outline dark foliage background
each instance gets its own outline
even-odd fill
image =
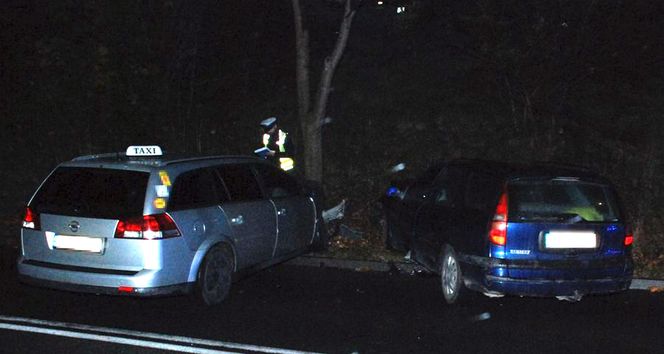
[[[491,1],[406,0],[379,6],[369,1],[361,2],[344,58],[337,72],[328,113],[333,122],[324,128],[325,187],[331,202],[348,197],[357,208],[350,221],[369,235],[379,231],[367,220],[374,202],[392,177],[387,168],[402,161],[409,165],[406,174],[423,169],[433,160],[457,157],[484,158],[513,161],[532,160],[579,164],[607,175],[618,186],[637,234],[637,254],[642,267],[651,268],[664,264],[664,234],[662,174],[662,114],[664,110],[663,3],[659,1]],[[124,150],[130,144],[158,144],[168,150],[220,154],[246,154],[258,145],[257,121],[275,114],[296,137],[299,133],[296,115],[294,32],[290,0],[197,1],[171,0],[121,1],[61,1],[4,1],[0,7],[0,105],[2,144],[1,192],[3,221],[17,226],[21,208],[44,176],[59,162],[82,154]],[[327,0],[303,0],[310,30],[313,83],[334,41],[341,9]],[[405,5],[408,11],[397,15],[395,5]]]

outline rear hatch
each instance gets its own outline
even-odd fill
[[[509,270],[509,277],[518,278],[568,279],[591,278],[599,278],[622,275],[624,271],[624,264],[626,228],[621,216],[615,193],[608,184],[574,178],[521,179],[510,182],[507,187],[508,221],[504,258],[514,260]]]
[[[22,234],[23,253],[25,261],[37,264],[41,262],[77,267],[106,268],[122,270],[140,270],[143,266],[141,257],[137,257],[137,248],[141,247],[136,241],[114,238],[118,221],[143,216],[146,191],[150,174],[146,172],[101,168],[71,167],[58,167],[46,180],[32,199],[26,213],[34,223],[26,225],[25,219]]]

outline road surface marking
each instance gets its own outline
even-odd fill
[[[312,352],[306,352],[294,350],[237,343],[160,334],[156,333],[135,331],[73,323],[61,322],[0,315],[0,329],[4,329],[45,334],[75,338],[101,341],[129,345],[193,353],[213,353],[218,354],[231,352],[195,347],[200,346],[267,353],[284,354],[317,354]],[[140,339],[125,338],[121,336],[128,336]],[[101,334],[81,332],[81,331],[96,332]],[[37,326],[47,326],[53,328],[46,328]],[[151,340],[166,341],[161,342]]]
[[[116,336],[85,333],[66,330],[54,329],[32,326],[11,324],[0,322],[0,329],[5,329],[9,330],[26,332],[44,334],[86,340],[90,340],[142,347],[190,353],[228,354],[233,353],[225,351],[206,349],[194,347],[143,340],[125,338]]]

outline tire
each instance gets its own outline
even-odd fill
[[[211,248],[206,255],[199,269],[196,287],[197,298],[204,304],[208,306],[212,306],[220,304],[228,295],[231,286],[234,264],[232,251],[226,246],[222,245],[216,245]]]
[[[461,267],[454,249],[451,246],[447,245],[443,248],[440,261],[440,265],[441,287],[445,301],[449,304],[458,303],[463,294],[466,292]]]

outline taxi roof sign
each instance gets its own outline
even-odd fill
[[[155,145],[150,145],[148,146],[129,146],[126,151],[126,156],[163,156],[162,150],[159,146]]]

